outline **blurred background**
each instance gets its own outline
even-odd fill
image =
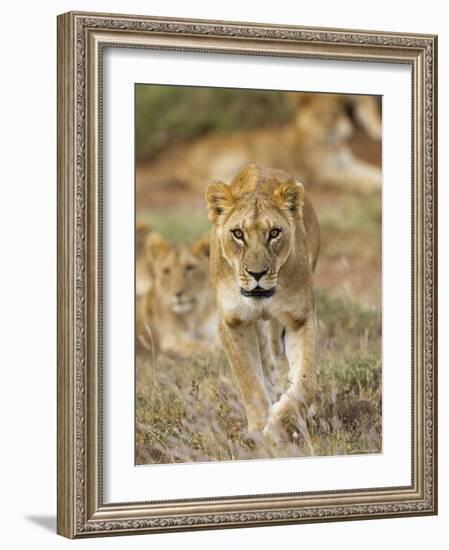
[[[144,354],[137,357],[137,463],[207,460],[225,460],[288,456],[381,452],[381,238],[382,216],[381,187],[381,103],[378,97],[310,93],[148,85],[136,85],[135,125],[136,179],[136,219],[138,224],[146,224],[172,242],[196,239],[210,228],[203,197],[205,187],[213,178],[228,181],[248,162],[285,169],[301,180],[317,211],[322,233],[322,243],[315,280],[320,336],[320,393],[311,427],[311,439],[280,451],[253,444],[245,432],[245,417],[224,357],[214,360],[157,358],[154,363]],[[156,377],[158,392],[153,392]]]
[[[211,140],[210,147],[214,149],[217,138],[231,136],[236,133],[244,135],[246,131],[285,125],[293,116],[293,107],[286,101],[283,92],[265,92],[216,88],[136,85],[136,204],[138,221],[148,221],[168,238],[176,239],[180,234],[189,239],[195,238],[209,227],[201,187],[195,189],[190,166],[186,167],[185,154],[199,144],[207,149],[208,145],[204,140]]]
[[[229,181],[246,162],[253,162],[289,170],[303,182],[318,212],[323,238],[317,274],[317,286],[340,296],[348,294],[365,305],[378,305],[380,300],[381,240],[381,188],[366,193],[362,186],[320,180],[319,171],[309,169],[302,157],[317,155],[316,166],[321,167],[320,147],[336,151],[349,149],[356,162],[365,161],[367,165],[381,168],[381,140],[372,137],[354,115],[351,101],[354,96],[336,96],[332,94],[305,94],[290,92],[146,85],[136,85],[136,216],[138,222],[147,222],[169,240],[193,240],[209,228],[203,196],[204,189],[211,179]],[[339,138],[308,137],[314,124],[324,126],[323,131],[332,134],[341,122],[339,116],[351,126]],[[324,120],[326,103],[338,111]],[[312,115],[299,130],[297,121],[304,110],[303,118]],[[295,143],[295,139],[303,130],[298,139],[312,144]],[[318,103],[312,111],[309,104],[314,101]],[[306,98],[310,103],[301,103],[301,98]]]

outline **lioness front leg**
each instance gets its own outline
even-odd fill
[[[267,421],[270,402],[264,382],[256,327],[254,323],[231,325],[222,320],[219,326],[219,331],[224,350],[229,362],[234,376],[238,384],[247,416],[249,432],[261,432]]]
[[[255,323],[258,340],[258,344],[260,355],[264,383],[268,393],[271,404],[275,401],[276,397],[275,392],[275,371],[276,363],[272,349],[269,330],[269,326],[267,321],[257,321]]]
[[[317,372],[316,349],[316,320],[314,314],[310,314],[304,322],[288,327],[286,332],[285,341],[286,353],[289,365],[289,387],[276,403],[271,407],[268,420],[263,433],[278,441],[284,435],[284,423],[289,420],[299,427],[304,429],[307,412],[315,396]]]

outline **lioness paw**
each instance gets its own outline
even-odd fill
[[[307,411],[305,406],[298,400],[294,400],[287,392],[271,407],[266,426],[264,427],[263,434],[277,444],[284,442],[289,442],[297,440],[300,434],[307,435],[307,424],[306,419]]]

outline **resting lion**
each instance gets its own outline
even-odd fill
[[[253,160],[260,165],[283,168],[309,186],[318,184],[365,193],[377,192],[381,189],[382,174],[379,167],[357,157],[350,148],[349,143],[357,125],[376,140],[381,138],[381,121],[376,100],[373,96],[352,96],[334,94],[290,93],[289,97],[295,111],[294,119],[281,127],[258,128],[250,131],[237,131],[227,134],[208,134],[189,143],[170,148],[163,152],[138,174],[138,194],[150,187],[156,188],[169,182],[178,182],[202,193],[207,182],[214,178],[229,181],[233,175]]]
[[[153,284],[138,306],[137,317],[137,334],[146,347],[154,350],[181,355],[211,351],[218,341],[216,310],[210,285],[208,264],[209,256],[209,234],[192,244],[182,243],[170,244],[157,233],[151,233],[146,244],[146,254],[152,272]]]
[[[284,423],[295,417],[299,424],[304,420],[315,393],[317,368],[316,361],[316,324],[313,287],[313,276],[320,245],[320,235],[317,217],[301,183],[282,170],[266,169],[251,164],[234,177],[230,185],[217,181],[210,183],[206,190],[206,198],[210,219],[212,223],[210,268],[212,284],[215,290],[219,317],[219,335],[233,373],[238,383],[246,413],[249,432],[261,432],[276,439],[285,435]],[[285,350],[289,365],[289,387],[276,403],[272,403],[266,381],[273,367],[273,358],[266,332],[267,320],[275,320],[285,327]]]

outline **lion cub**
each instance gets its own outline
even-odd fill
[[[210,268],[212,285],[215,291],[219,318],[219,332],[221,341],[241,393],[250,432],[262,431],[276,440],[285,437],[285,421],[296,420],[295,426],[303,424],[308,408],[314,399],[317,372],[316,351],[316,324],[313,285],[313,277],[320,245],[320,233],[317,217],[301,183],[282,170],[266,169],[251,164],[234,177],[230,185],[215,181],[206,188],[206,198],[210,219],[212,223]],[[285,350],[289,366],[288,388],[278,401],[272,402],[266,382],[273,365],[265,321],[276,320],[285,328]]]
[[[138,306],[137,317],[137,331],[141,341],[156,351],[185,355],[192,353],[211,351],[218,342],[217,320],[216,309],[210,285],[208,264],[209,258],[209,234],[192,244],[180,243],[170,244],[157,233],[150,233],[146,245],[146,256],[152,272],[153,284]]]

